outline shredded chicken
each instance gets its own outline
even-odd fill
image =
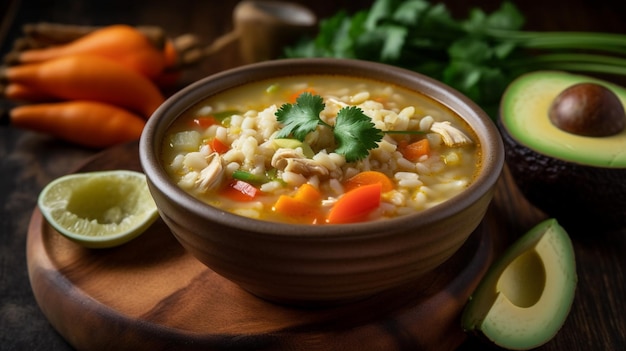
[[[329,175],[329,170],[314,160],[307,158],[297,149],[281,148],[276,151],[272,158],[271,163],[272,166],[280,170],[297,173],[307,177],[312,175],[325,176]]]
[[[216,185],[220,183],[224,173],[224,169],[222,163],[221,157],[216,151],[207,156],[206,159],[208,165],[202,169],[196,182],[198,189],[205,192],[211,189]]]
[[[465,145],[472,144],[472,140],[466,135],[461,131],[451,125],[449,121],[442,122],[433,122],[431,127],[431,131],[441,135],[442,139],[446,146],[453,147],[461,146]]]

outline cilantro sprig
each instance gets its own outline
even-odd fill
[[[324,125],[332,129],[337,146],[335,152],[344,156],[347,162],[355,162],[368,156],[370,150],[376,148],[383,135],[383,131],[377,128],[368,116],[359,108],[355,106],[343,107],[337,114],[334,125],[329,125],[320,118],[320,114],[325,107],[322,97],[304,91],[296,100],[295,104],[284,103],[275,114],[279,122],[283,124],[283,128],[278,133],[276,138],[286,138],[291,136],[301,141],[305,139],[307,135],[315,130],[318,125]]]

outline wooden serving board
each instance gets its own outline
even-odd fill
[[[486,218],[457,254],[435,272],[413,284],[360,301],[339,306],[309,309],[277,305],[255,297],[201,264],[180,246],[160,219],[142,236],[122,246],[110,249],[86,249],[64,238],[47,224],[38,209],[34,209],[28,231],[27,252],[29,276],[35,297],[41,309],[52,325],[71,345],[80,350],[290,350],[452,350],[458,347],[466,337],[460,326],[459,316],[465,303],[496,254],[497,221],[489,220],[495,215],[491,208]],[[76,171],[118,169],[140,170],[137,143],[130,143],[104,151],[87,162]]]

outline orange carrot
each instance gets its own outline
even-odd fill
[[[275,212],[287,217],[298,222],[313,224],[318,224],[323,223],[324,217],[319,207],[307,202],[301,201],[293,197],[285,195],[281,195],[274,205],[273,209]]]
[[[280,196],[274,205],[273,210],[278,213],[296,220],[299,222],[306,222],[312,224],[323,223],[324,216],[321,211],[321,201],[322,197],[320,192],[313,186],[307,183],[305,183],[299,187],[295,195],[294,196],[282,195]]]
[[[21,63],[36,63],[71,55],[82,54],[95,55],[111,59],[150,78],[156,77],[163,71],[166,62],[164,53],[158,48],[142,33],[132,26],[120,24],[103,27],[65,44],[51,46],[46,48],[26,50],[20,53],[17,59]]]
[[[238,201],[244,202],[253,201],[260,194],[260,190],[255,187],[249,183],[239,180],[233,180],[220,190],[220,195],[225,196],[233,200]]]
[[[375,183],[358,187],[346,193],[334,204],[329,213],[326,221],[330,224],[352,223],[366,220],[371,212],[380,206],[382,187],[381,183]]]
[[[112,104],[129,109],[148,118],[165,99],[155,84],[140,74],[109,59],[95,56],[71,55],[40,63],[7,67],[0,73],[0,77],[11,83],[18,83],[27,85],[44,93],[64,99],[73,100],[94,100]]]
[[[392,181],[384,173],[376,171],[365,171],[360,173],[359,173],[345,181],[343,185],[346,192],[348,192],[353,189],[360,186],[377,183],[381,183],[381,191],[384,193],[393,190],[394,186]]]
[[[17,83],[10,83],[3,87],[0,95],[10,100],[24,102],[51,102],[60,100],[60,99],[45,93],[44,93],[26,85]]]
[[[180,62],[179,63],[180,58],[176,47],[172,39],[167,38],[162,52],[164,59],[164,69],[156,76],[151,78],[154,83],[162,89],[170,89],[175,87],[182,75],[182,71],[179,66]]]
[[[303,183],[298,189],[295,195],[294,194],[294,199],[312,204],[318,206],[322,200],[322,196],[319,190],[312,185],[307,183]]]
[[[209,145],[212,149],[214,151],[220,154],[222,154],[226,152],[230,149],[230,146],[224,143],[217,138],[214,138],[209,141]]]
[[[422,139],[408,144],[402,143],[399,144],[399,150],[403,157],[412,162],[417,162],[421,157],[430,153],[430,145],[427,139]]]
[[[83,146],[95,148],[103,148],[129,141],[139,139],[145,124],[144,119],[128,111],[115,106],[99,102],[74,100],[74,101],[23,105],[12,108],[9,115],[11,124],[16,127],[43,133]]]
[[[169,38],[165,40],[165,45],[163,49],[163,52],[165,68],[176,68],[179,62],[179,55],[173,41]]]

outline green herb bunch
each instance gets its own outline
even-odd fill
[[[347,162],[357,161],[368,156],[369,150],[377,147],[383,136],[383,132],[377,128],[368,116],[359,108],[355,106],[351,106],[340,109],[335,119],[335,124],[331,126],[320,118],[320,114],[325,107],[322,96],[313,95],[308,92],[304,92],[298,96],[295,104],[283,104],[276,113],[277,120],[283,124],[283,128],[278,133],[277,138],[293,137],[302,141],[320,125],[326,126],[332,130],[338,147],[333,151],[344,156]]]
[[[521,30],[525,20],[519,10],[510,2],[504,2],[499,9],[489,14],[477,8],[471,10],[467,19],[455,20],[443,3],[432,4],[427,0],[376,0],[370,8],[351,15],[343,11],[320,21],[319,32],[314,38],[303,38],[300,42],[284,49],[286,57],[324,57],[351,58],[381,62],[413,70],[439,80],[459,90],[484,108],[493,118],[500,98],[507,85],[516,77],[525,72],[542,69],[554,69],[622,75],[626,75],[626,35],[606,33],[572,32],[534,32]]]

